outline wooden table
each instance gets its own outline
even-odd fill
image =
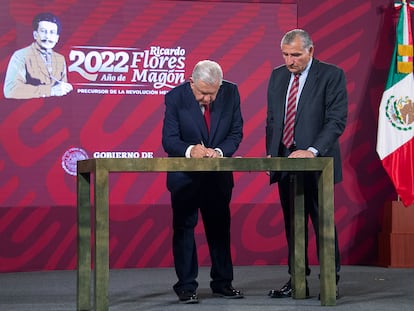
[[[77,285],[77,310],[108,310],[109,256],[109,174],[119,172],[157,172],[180,171],[282,171],[298,172],[295,185],[294,212],[294,257],[292,271],[293,298],[298,299],[306,298],[305,251],[304,239],[305,234],[303,181],[301,172],[322,172],[319,181],[319,228],[320,292],[321,306],[331,306],[336,304],[336,280],[334,246],[334,217],[333,194],[333,158],[320,158],[309,159],[267,158],[218,158],[214,159],[174,158],[126,159],[111,159],[105,158],[83,160],[77,162],[77,206],[78,250]],[[91,172],[94,177],[93,182],[95,214],[94,225],[94,266],[95,270],[93,288],[91,282],[91,176]],[[91,294],[92,290],[94,301],[91,305]]]

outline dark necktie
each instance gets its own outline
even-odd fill
[[[294,141],[294,128],[296,109],[296,101],[299,85],[299,74],[294,76],[294,78],[289,93],[288,98],[287,109],[283,134],[282,142],[286,148],[290,148]]]
[[[208,132],[210,129],[210,111],[208,103],[207,105],[203,105],[204,109],[204,118],[207,126]]]

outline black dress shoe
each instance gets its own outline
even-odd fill
[[[234,299],[243,298],[244,296],[242,292],[233,288],[232,286],[224,286],[226,287],[212,289],[213,293],[213,296],[231,299]]]
[[[292,297],[293,287],[292,289],[291,280],[290,278],[289,281],[283,286],[278,290],[270,290],[268,294],[271,298],[287,298]],[[307,281],[306,282],[306,297],[309,297],[309,289]]]
[[[198,297],[195,291],[189,290],[185,290],[178,293],[179,301],[180,303],[187,304],[192,304],[197,303],[199,302]]]

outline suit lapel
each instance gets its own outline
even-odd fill
[[[187,91],[188,95],[187,94],[188,98],[190,98],[188,110],[191,116],[194,123],[195,129],[196,127],[199,131],[203,142],[207,142],[209,136],[207,127],[201,110],[200,105],[196,100],[190,86],[190,83],[188,83]]]
[[[316,88],[318,77],[318,65],[319,61],[315,59],[313,59],[312,64],[309,70],[309,72],[304,85],[298,102],[297,113],[295,120],[295,124],[297,121],[301,113],[304,109],[306,105],[305,102],[309,101],[310,98],[312,98],[312,91]]]
[[[219,123],[221,119],[221,115],[223,110],[224,104],[225,99],[223,98],[222,91],[223,86],[221,86],[217,95],[216,99],[212,104],[211,102],[210,117],[210,126],[209,141],[211,142],[213,139],[218,127]]]
[[[191,112],[190,112],[193,117],[193,118],[196,128],[198,128],[203,139],[203,143],[208,141],[209,134],[208,136],[208,130],[199,104],[194,98],[194,103],[191,107]]]
[[[46,64],[44,59],[40,53],[36,48],[33,42],[32,49],[32,54],[35,59],[35,61],[38,65],[38,68],[39,70],[45,77],[44,81],[41,82],[47,82],[47,80],[49,77],[49,73],[47,70]]]
[[[283,124],[285,116],[286,104],[286,100],[290,79],[290,72],[286,69],[284,76],[283,75],[282,80],[278,87],[281,88],[275,93],[277,94],[281,94],[278,96],[280,96],[275,102],[275,117],[280,116],[282,124]],[[277,103],[281,103],[282,104],[277,104]]]

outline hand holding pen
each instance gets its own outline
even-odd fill
[[[63,81],[57,80],[58,79],[51,77],[57,82],[51,89],[51,96],[62,96],[67,94],[73,90],[73,86],[69,83]]]
[[[203,158],[206,156],[207,150],[207,149],[201,141],[201,144],[197,144],[192,147],[190,154],[192,158]]]
[[[203,141],[201,141],[201,146],[205,149],[205,153],[203,157],[206,158],[216,158],[221,156],[216,152],[217,151],[211,148],[206,148],[204,145]]]
[[[217,154],[215,150],[210,148],[205,147],[204,143],[201,140],[201,143],[193,146],[193,147],[191,150],[190,154],[192,158],[213,158],[217,157]]]
[[[51,89],[51,96],[62,96],[67,94],[73,90],[73,86],[71,84],[58,79],[51,74],[51,72],[49,72],[49,77],[55,82]]]

